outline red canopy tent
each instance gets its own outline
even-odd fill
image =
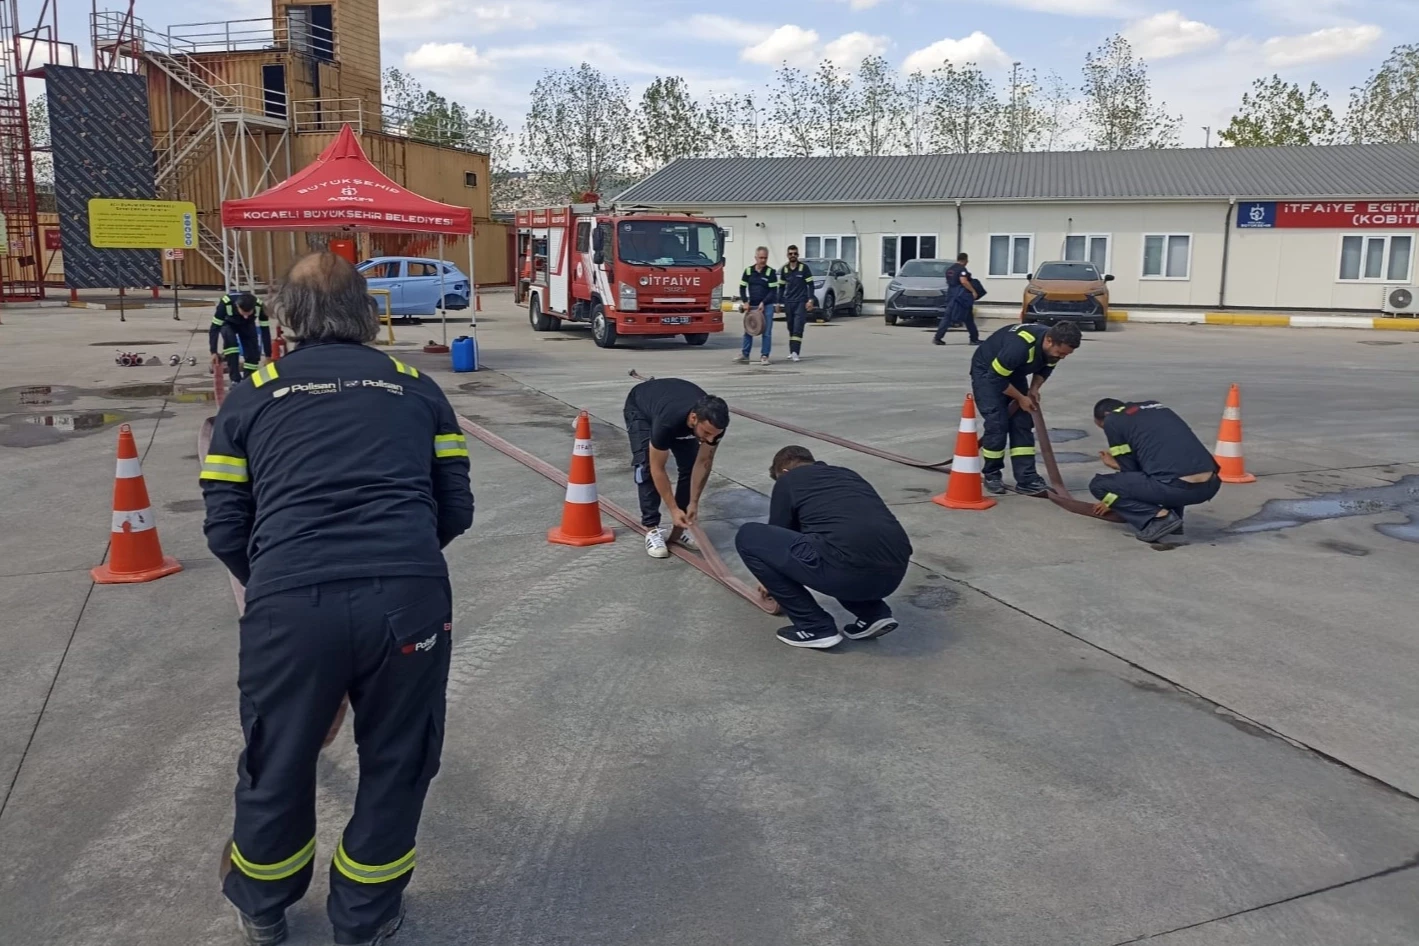
[[[422,197],[395,183],[370,162],[348,123],[313,163],[278,185],[251,197],[222,201],[221,212],[223,230],[300,230],[313,231],[414,232],[438,234],[441,260],[443,235],[469,235],[469,280],[473,282],[472,210]],[[474,308],[474,284],[470,286],[469,308]]]

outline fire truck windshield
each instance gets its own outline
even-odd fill
[[[721,258],[718,227],[708,222],[635,220],[623,220],[617,224],[617,258],[624,263],[668,267],[708,267],[717,264]]]

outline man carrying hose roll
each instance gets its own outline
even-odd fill
[[[809,449],[795,445],[781,448],[771,462],[770,475],[774,482],[768,523],[747,522],[736,534],[735,546],[746,566],[760,582],[762,592],[773,598],[793,622],[776,633],[779,640],[793,647],[827,649],[847,638],[857,640],[883,636],[899,626],[884,599],[897,589],[905,575],[913,549],[905,531],[872,486],[852,470],[815,461]],[[810,589],[835,597],[857,619],[839,631],[832,618],[814,599]]]
[[[984,427],[980,439],[984,489],[997,495],[1007,491],[1002,478],[1007,446],[1018,491],[1033,495],[1045,495],[1049,488],[1036,469],[1032,413],[1037,407],[1040,388],[1059,362],[1077,349],[1081,342],[1080,328],[1072,322],[1060,322],[1049,328],[1033,323],[1010,325],[996,331],[974,351],[971,364],[972,391]]]
[[[698,552],[698,547],[687,530],[697,522],[698,503],[713,466],[715,451],[729,423],[729,410],[723,399],[707,394],[692,382],[675,378],[648,379],[634,386],[627,396],[623,413],[631,449],[633,475],[637,485],[642,525],[648,529],[645,541],[647,554],[654,558],[668,558],[670,542]],[[668,534],[660,528],[662,503],[671,512],[672,528]],[[674,454],[678,478],[672,489],[667,470],[667,460]]]
[[[468,450],[456,416],[439,386],[417,370],[369,346],[380,328],[361,276],[342,258],[320,252],[295,263],[272,306],[297,347],[232,390],[217,415],[201,474],[208,546],[246,588],[237,682],[245,747],[238,760],[233,838],[223,847],[222,882],[249,946],[271,946],[286,939],[285,911],[304,896],[316,868],[316,762],[339,707],[348,693],[361,763],[353,814],[330,858],[328,909],[337,945],[372,946],[391,936],[403,920],[403,894],[415,866],[415,837],[428,787],[440,767],[452,630],[451,590],[442,549],[470,526],[473,516]]]
[[[1097,517],[1114,511],[1135,529],[1137,539],[1153,543],[1168,535],[1183,533],[1183,507],[1209,502],[1220,491],[1219,466],[1211,452],[1179,415],[1155,401],[1126,402],[1107,397],[1097,402],[1093,410],[1096,425],[1104,430],[1110,446],[1099,458],[1116,473],[1095,475],[1088,488],[1098,501],[1093,511]]]

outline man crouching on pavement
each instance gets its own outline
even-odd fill
[[[1094,407],[1095,422],[1106,434],[1110,450],[1100,453],[1101,462],[1118,472],[1096,475],[1088,487],[1098,501],[1093,511],[1098,517],[1114,511],[1135,529],[1137,539],[1152,543],[1170,534],[1183,533],[1183,507],[1208,502],[1220,491],[1219,464],[1182,418],[1155,400],[1130,403],[1104,397]]]
[[[899,626],[883,599],[894,592],[904,578],[913,550],[905,531],[872,486],[852,470],[815,461],[808,449],[796,445],[782,448],[773,459],[770,475],[775,481],[768,523],[747,522],[737,533],[735,543],[741,558],[760,583],[762,592],[776,600],[793,623],[777,632],[778,639],[791,646],[819,649],[832,648],[846,638],[857,640],[883,636]],[[831,596],[858,619],[839,631],[830,615],[815,600],[809,588]]]
[[[712,469],[715,450],[729,423],[729,410],[724,400],[708,394],[691,382],[673,377],[643,381],[632,388],[625,402],[623,414],[630,443],[633,475],[637,484],[642,525],[648,528],[645,541],[647,553],[654,558],[668,558],[670,542],[698,552],[698,546],[686,530],[696,523],[699,500]],[[660,529],[662,502],[671,511],[672,527],[668,535]],[[673,452],[677,468],[677,482],[672,492],[666,465]]]

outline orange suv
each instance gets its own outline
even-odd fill
[[[1111,275],[1102,275],[1093,263],[1085,261],[1053,261],[1040,264],[1036,272],[1029,274],[1023,297],[1020,321],[1051,325],[1058,321],[1072,321],[1092,324],[1093,328],[1100,331],[1108,329],[1109,291],[1106,284],[1115,278]]]

